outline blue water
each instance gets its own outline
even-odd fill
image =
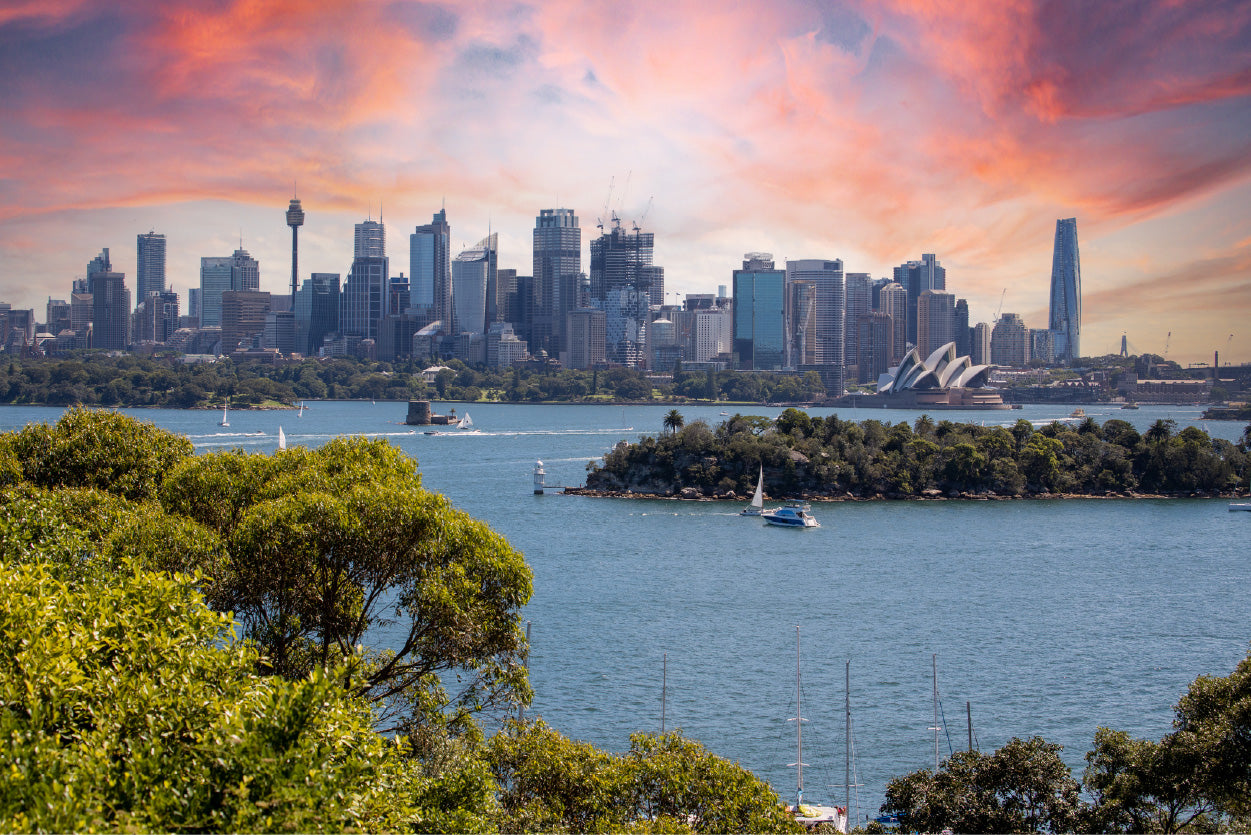
[[[854,821],[875,814],[890,778],[933,764],[931,657],[936,654],[944,725],[941,754],[967,746],[965,704],[971,703],[976,742],[988,752],[1014,736],[1040,735],[1061,745],[1078,777],[1097,725],[1157,738],[1170,730],[1171,707],[1197,674],[1227,674],[1247,652],[1251,635],[1251,565],[1246,550],[1251,514],[1229,513],[1223,500],[1065,500],[998,502],[847,503],[815,505],[819,530],[783,530],[735,515],[741,505],[531,495],[531,468],[541,457],[551,484],[582,484],[586,466],[619,441],[659,432],[667,406],[470,406],[477,432],[428,435],[402,425],[405,403],[314,403],[301,419],[292,412],[235,412],[227,431],[211,411],[133,410],[130,414],[187,435],[200,451],[232,447],[273,452],[280,424],[290,445],[317,445],[341,433],[386,436],[419,461],[424,484],[490,524],[524,553],[534,572],[535,591],[525,616],[533,622],[531,675],[536,697],[531,711],[568,735],[620,751],[632,731],[660,729],[663,657],[667,654],[666,722],[767,779],[784,796],[794,792],[795,627],[801,626],[806,798],[844,801],[844,664],[849,659],[857,794],[851,802]],[[1092,417],[1127,419],[1141,430],[1163,417],[1236,441],[1244,424],[1200,421],[1198,408],[1145,406],[1137,412],[1087,406]],[[1072,407],[1035,407],[1017,411],[937,414],[934,418],[1010,424],[1021,417],[1039,423],[1067,416]],[[60,409],[0,408],[0,430],[57,418]],[[919,411],[838,410],[842,418],[913,422]],[[686,419],[722,420],[719,408],[679,407]],[[779,409],[747,408],[744,413],[775,416]]]

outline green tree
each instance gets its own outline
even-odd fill
[[[423,814],[416,804],[432,793],[397,741],[388,742],[374,731],[370,706],[348,694],[333,677],[319,671],[299,682],[255,676],[256,651],[232,637],[230,619],[205,607],[189,577],[169,578],[136,570],[122,571],[108,584],[66,585],[40,565],[25,565],[0,573],[0,627],[14,651],[0,654],[0,737],[6,741],[6,774],[0,785],[0,826],[10,831],[244,831],[414,828],[424,819],[447,820],[435,811]],[[477,811],[487,814],[486,794]]]
[[[431,721],[461,727],[475,712],[529,699],[524,670],[525,643],[519,629],[520,611],[531,593],[531,574],[521,555],[486,525],[451,507],[442,496],[422,490],[414,462],[383,440],[337,439],[316,450],[300,448],[275,456],[214,453],[187,460],[169,476],[160,496],[168,512],[187,515],[214,531],[228,543],[227,554],[207,579],[209,599],[218,609],[234,611],[246,636],[258,642],[270,670],[293,679],[353,657],[369,630],[385,626],[393,636],[391,648],[366,651],[361,657],[361,692],[377,702],[385,720],[405,729]],[[455,692],[445,691],[445,682],[458,684]]]
[[[610,755],[584,743],[568,740],[539,721],[498,734],[490,743],[490,762],[502,790],[500,829],[511,832],[571,831],[576,832],[798,832],[803,830],[783,810],[774,791],[741,767],[712,754],[697,743],[674,733],[663,735],[635,734],[628,754]]]
[[[664,429],[671,434],[676,434],[678,430],[684,426],[685,421],[680,412],[676,409],[671,409],[666,414],[663,421]]]
[[[968,833],[1013,832],[1071,832],[1080,809],[1079,786],[1059,756],[1060,747],[1035,736],[1029,740],[1013,739],[992,754],[959,752],[946,761],[936,774],[924,769],[889,782],[881,812],[898,815],[901,832],[935,832],[945,829]]]
[[[12,455],[21,462],[22,479],[42,487],[93,487],[131,499],[153,498],[165,475],[176,465],[192,456],[194,449],[190,440],[112,411],[73,408],[64,413],[55,425],[31,424],[5,440]]]

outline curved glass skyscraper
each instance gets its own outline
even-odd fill
[[[1052,266],[1049,328],[1054,334],[1054,345],[1056,360],[1070,365],[1080,356],[1081,280],[1076,218],[1057,220]]]

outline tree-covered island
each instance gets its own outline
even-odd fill
[[[1245,492],[1251,467],[1251,426],[1237,444],[1214,438],[1194,426],[1177,431],[1174,421],[1160,419],[1142,434],[1126,421],[1114,419],[1100,424],[1090,418],[1076,424],[1056,422],[1038,428],[1023,419],[1008,427],[956,423],[923,415],[914,424],[843,420],[834,415],[820,418],[791,407],[775,419],[735,415],[714,426],[699,420],[684,424],[679,416],[667,415],[662,435],[620,443],[599,462],[589,464],[585,493],[641,495],[684,498],[736,498],[751,495],[762,467],[766,494],[775,499],[974,498],[1073,495],[1224,495]]]

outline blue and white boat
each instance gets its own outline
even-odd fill
[[[803,528],[820,527],[819,523],[811,514],[809,505],[801,502],[792,502],[780,508],[762,513],[762,518],[769,524],[784,527],[799,527]]]

